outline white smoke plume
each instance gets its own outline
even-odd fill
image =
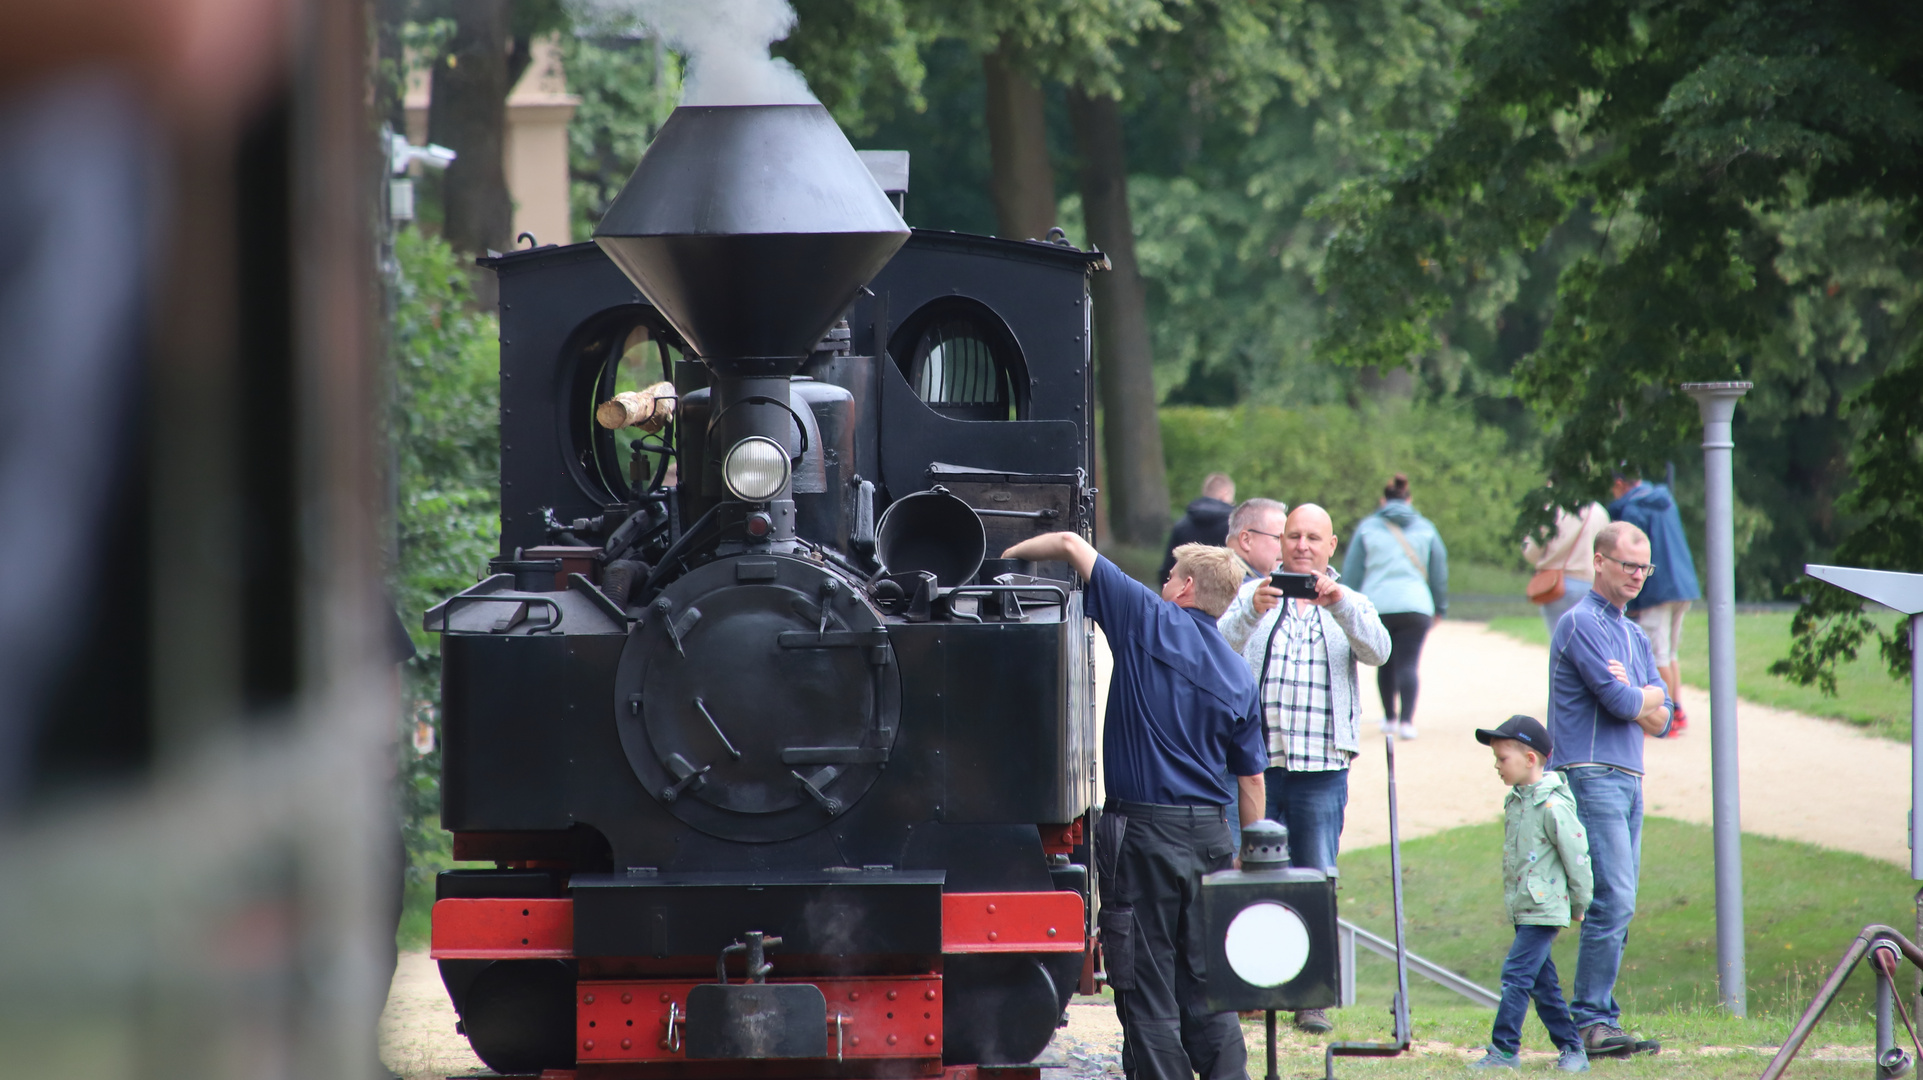
[[[800,74],[789,62],[769,56],[770,43],[785,38],[796,24],[796,15],[787,0],[572,0],[570,5],[579,23],[616,32],[640,32],[657,37],[689,60],[682,105],[816,104],[817,100]]]

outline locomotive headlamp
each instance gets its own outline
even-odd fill
[[[728,452],[723,463],[723,479],[730,492],[743,501],[760,502],[774,498],[788,481],[790,462],[786,449],[773,440],[762,436],[751,436],[736,443]]]

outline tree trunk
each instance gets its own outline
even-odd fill
[[[459,155],[447,169],[442,183],[443,235],[455,249],[477,255],[489,249],[504,251],[511,247],[512,209],[503,162],[508,66],[510,0],[460,0],[448,8],[457,22],[447,55],[433,68],[428,141],[452,148]]]
[[[1005,49],[1000,48],[983,56],[987,103],[986,112],[992,170],[991,191],[997,214],[1000,236],[1017,239],[1042,239],[1056,222],[1054,175],[1048,153],[1043,97],[1039,86],[1009,62]]]
[[[1126,160],[1118,102],[1106,96],[1091,97],[1072,87],[1068,101],[1081,165],[1080,184],[1090,243],[1107,253],[1113,269],[1092,276],[1098,387],[1103,413],[1103,441],[1107,466],[1105,492],[1111,501],[1109,517],[1117,540],[1134,547],[1162,544],[1168,528],[1168,492],[1158,418],[1144,286],[1137,266],[1128,198]]]

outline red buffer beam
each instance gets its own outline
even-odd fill
[[[944,893],[942,938],[944,954],[977,953],[1084,952],[1084,906],[1081,894],[1065,890],[1040,892],[974,893]]]
[[[435,959],[483,959],[570,958],[573,954],[573,925],[572,900],[561,899],[460,899],[441,899],[433,906],[430,956]]]
[[[992,953],[1078,952],[1085,949],[1083,900],[1077,892],[1065,891],[953,893],[943,895],[942,951],[947,954]],[[570,958],[573,954],[572,900],[565,899],[459,899],[438,900],[432,911],[431,957],[438,959]]]

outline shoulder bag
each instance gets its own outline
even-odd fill
[[[1539,605],[1545,605],[1561,599],[1566,595],[1565,571],[1559,568],[1537,570],[1530,579],[1524,592],[1530,602]],[[1588,507],[1584,507],[1578,514],[1579,529],[1566,548],[1557,557],[1550,561],[1560,563],[1566,560],[1574,545],[1580,540],[1586,521]]]

